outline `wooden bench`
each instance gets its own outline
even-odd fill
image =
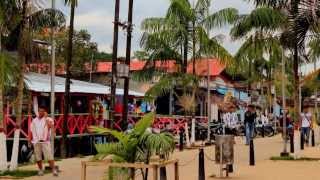
[[[81,180],[86,180],[87,167],[90,166],[105,166],[108,168],[112,167],[123,168],[145,169],[152,169],[153,171],[153,180],[158,180],[158,174],[159,168],[168,166],[169,165],[173,164],[174,166],[174,180],[179,180],[179,164],[178,160],[159,161],[159,162],[149,164],[139,163],[112,163],[111,160],[106,160],[102,161],[85,161],[81,162],[82,167],[81,170]]]

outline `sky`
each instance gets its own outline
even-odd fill
[[[92,40],[98,43],[98,50],[106,52],[111,52],[113,39],[113,29],[114,7],[115,0],[79,0],[79,4],[75,13],[75,27],[77,30],[84,29],[88,30],[92,36]],[[140,29],[140,25],[144,18],[149,17],[159,17],[164,16],[169,4],[169,0],[134,0],[133,17],[133,22],[134,26],[132,44],[132,52],[140,50],[139,43],[142,33]],[[212,0],[211,13],[223,8],[232,7],[237,8],[241,14],[249,13],[254,7],[243,0]],[[228,36],[230,27],[223,27],[225,28],[214,30],[212,31],[211,35],[224,34],[225,38],[223,44],[225,48],[226,48],[233,54],[235,53],[241,44],[241,42],[232,42]],[[122,29],[119,34],[119,55],[121,56],[125,55],[126,34]],[[121,0],[120,19],[122,21],[127,21],[128,0]],[[68,18],[70,13],[69,8],[65,7],[62,0],[56,0],[58,9],[60,9]]]

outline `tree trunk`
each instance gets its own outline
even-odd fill
[[[192,37],[193,35],[193,41],[192,39],[193,43],[193,72],[192,72],[194,76],[196,73],[196,68],[195,70],[196,66],[196,44],[195,29],[195,21],[193,21],[193,29],[192,34],[193,32]]]
[[[185,126],[185,131],[186,141],[186,145],[187,147],[191,147],[189,135],[188,123],[186,121]]]
[[[116,0],[115,3],[115,11],[114,24],[113,43],[112,62],[112,69],[111,88],[111,97],[110,114],[111,124],[111,128],[113,128],[114,118],[115,103],[116,93],[116,89],[117,81],[116,83],[117,77],[117,60],[118,46],[118,42],[119,20],[120,2],[120,0]]]
[[[183,59],[183,67],[182,71],[183,73],[187,73],[188,57],[188,34],[185,35],[184,43],[183,52],[184,52]],[[186,30],[188,30],[188,25],[186,25]]]
[[[7,154],[6,139],[6,135],[4,131],[4,121],[3,102],[3,97],[4,77],[3,69],[4,67],[4,60],[1,56],[0,58],[1,62],[0,68],[1,68],[0,72],[1,76],[0,89],[0,171],[6,171],[7,169]],[[1,39],[1,34],[0,37]],[[1,49],[0,52],[1,54]]]
[[[299,101],[299,71],[298,73],[299,67],[299,61],[298,52],[298,48],[299,47],[295,46],[294,53],[293,67],[294,73],[294,86],[293,90],[294,108],[294,119],[297,123],[298,119],[300,110],[298,109],[300,108]]]
[[[21,62],[20,65],[20,69],[18,81],[18,87],[17,85],[18,91],[16,101],[16,114],[17,112],[16,121],[16,125],[14,135],[13,145],[11,158],[10,167],[10,171],[16,170],[18,166],[18,156],[19,148],[20,128],[23,116],[22,113],[23,102],[24,82],[24,69],[25,65],[26,57],[24,54],[24,51],[23,42],[21,41],[18,48],[19,56]],[[23,40],[23,36],[24,36],[26,22],[27,18],[27,14],[28,0],[23,0],[22,5],[22,23],[19,36],[20,36],[20,40]]]
[[[196,140],[195,137],[195,132],[196,120],[194,114],[192,116],[191,133],[191,138],[190,142],[193,146]]]
[[[131,50],[132,32],[133,5],[133,0],[129,0],[128,20],[127,35],[126,55],[125,65],[126,64],[129,68],[130,66],[131,54]],[[122,124],[121,128],[126,129],[128,124],[128,105],[129,91],[129,87],[130,79],[129,74],[127,75],[129,76],[124,78],[124,86],[123,105],[123,117]]]
[[[17,169],[18,163],[19,142],[20,134],[20,129],[23,116],[22,112],[23,100],[24,82],[24,72],[23,68],[25,64],[25,58],[21,58],[21,70],[19,75],[18,86],[17,103],[16,107],[17,109],[16,114],[17,112],[16,121],[16,125],[14,134],[14,138],[12,152],[11,158],[10,169],[12,171]]]
[[[61,146],[61,154],[62,158],[66,158],[67,156],[67,145],[68,123],[68,118],[70,107],[70,92],[71,76],[70,67],[71,67],[73,52],[73,44],[74,24],[75,6],[75,2],[76,1],[72,0],[71,5],[70,25],[69,31],[68,44],[68,49],[67,56],[66,61],[67,59],[66,66],[66,80],[65,87],[64,106],[64,115],[63,128],[63,132]]]

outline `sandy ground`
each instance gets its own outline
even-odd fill
[[[268,159],[272,156],[278,156],[283,148],[282,141],[280,136],[269,138],[259,138],[255,140],[255,152],[256,166],[249,166],[249,150],[248,146],[243,145],[245,141],[241,138],[236,138],[234,173],[230,175],[229,179],[242,180],[320,180],[320,162],[316,161],[285,161],[272,161]],[[180,170],[180,180],[198,180],[198,149],[193,150],[188,150],[181,152],[175,152],[172,158],[178,158],[180,165],[179,172]],[[54,177],[50,174],[43,177],[33,177],[27,179],[29,180],[79,180],[81,175],[80,170],[80,162],[89,159],[87,158],[74,158],[72,159],[68,159],[57,163],[62,171],[58,177]],[[214,146],[205,148],[205,163],[206,179],[217,179],[210,176],[214,174],[218,174],[219,170],[219,166],[212,161],[214,153]],[[87,180],[97,180],[104,179],[105,167],[89,167],[87,173],[88,175]],[[320,158],[320,146],[312,148],[307,146],[304,151],[298,152],[299,156],[307,157]],[[173,167],[167,167],[168,180],[173,180]],[[35,169],[35,166],[27,166],[23,169]],[[139,180],[142,178],[136,177]]]

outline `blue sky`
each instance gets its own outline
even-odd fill
[[[76,29],[87,29],[92,36],[93,41],[98,42],[99,50],[107,52],[111,52],[112,42],[113,28],[114,0],[79,0],[79,5],[76,10],[75,25]],[[139,44],[139,40],[141,36],[140,25],[143,19],[147,17],[157,17],[165,15],[169,0],[134,0],[134,10],[133,14],[134,20],[133,19],[134,26],[132,46],[132,51],[140,50]],[[238,9],[241,14],[250,12],[254,7],[243,0],[213,0],[211,12],[213,12],[226,7],[233,7]],[[231,42],[227,36],[224,41],[224,45],[231,53],[235,53],[241,42]],[[128,0],[121,0],[120,19],[125,22],[127,18]],[[122,31],[119,35],[119,55],[124,55],[125,49],[125,40],[126,34]],[[212,31],[212,35],[221,34],[227,35],[229,33],[229,27],[224,28]],[[63,6],[62,0],[56,0],[58,3],[58,9],[62,10],[69,17],[69,9]]]

